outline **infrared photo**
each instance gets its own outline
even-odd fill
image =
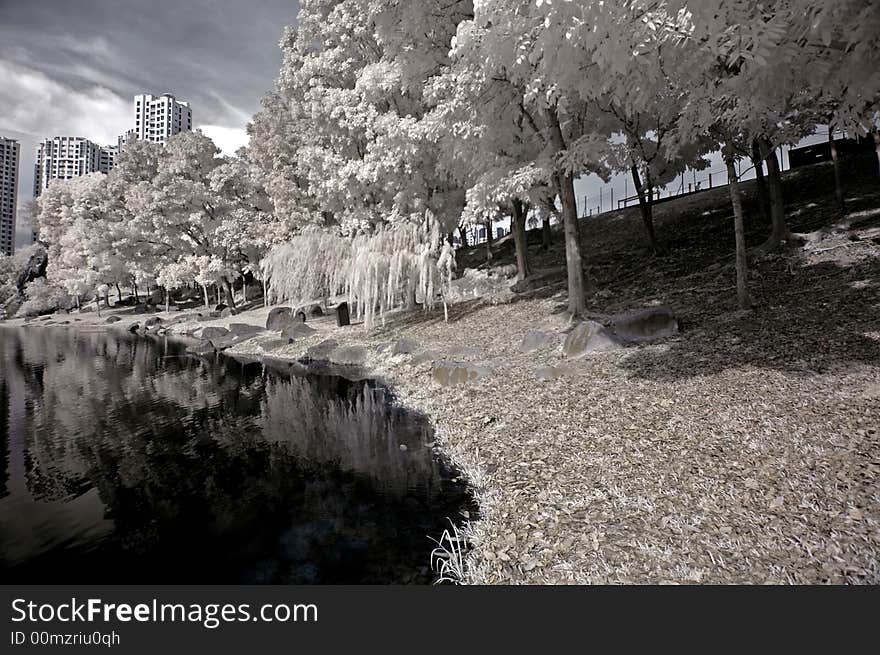
[[[177,0],[0,0],[0,581],[4,585],[107,585],[302,589],[289,602],[326,587],[402,587],[447,603],[488,585],[573,586],[715,585],[880,585],[880,7],[875,0]],[[420,610],[438,628],[445,610],[410,598],[407,609],[387,609],[386,621]],[[13,647],[41,633],[11,626]]]

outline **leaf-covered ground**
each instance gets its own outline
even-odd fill
[[[437,314],[400,314],[366,337],[358,328],[327,328],[311,340],[284,348],[291,355],[326,337],[369,345],[369,365],[385,373],[404,403],[426,412],[434,421],[444,449],[466,468],[481,502],[482,516],[471,525],[473,549],[468,556],[467,581],[486,583],[879,583],[880,571],[880,181],[869,177],[847,187],[848,212],[838,214],[827,187],[828,166],[817,166],[786,179],[791,230],[804,236],[780,251],[753,261],[750,284],[756,305],[754,313],[735,311],[732,222],[725,188],[659,206],[657,227],[668,253],[657,258],[644,252],[636,209],[583,221],[582,234],[597,291],[589,306],[597,320],[618,311],[660,303],[671,306],[681,319],[682,334],[665,342],[594,355],[573,363],[563,361],[557,339],[540,351],[522,354],[519,343],[529,330],[564,331],[564,292],[553,288],[507,305],[474,300],[451,307],[449,325]],[[446,358],[491,368],[489,376],[463,386],[442,386],[431,379],[432,360]],[[419,342],[416,354],[391,356],[382,347],[403,336]],[[529,251],[542,267],[560,265],[561,249],[544,253],[536,242]],[[768,229],[755,218],[749,220],[749,244],[759,245]]]

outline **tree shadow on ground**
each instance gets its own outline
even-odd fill
[[[847,266],[826,262],[800,268],[787,282],[781,279],[772,280],[775,290],[764,294],[764,304],[751,313],[729,312],[707,319],[696,329],[661,347],[639,348],[620,365],[633,377],[662,381],[672,381],[717,373],[730,369],[753,367],[809,375],[820,374],[858,364],[880,365],[880,339],[868,337],[867,333],[880,331],[880,260],[873,258]]]

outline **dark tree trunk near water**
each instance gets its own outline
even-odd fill
[[[552,244],[552,232],[550,220],[550,216],[548,214],[542,218],[542,249],[546,251],[549,250]]]
[[[224,292],[225,300],[225,304],[229,307],[234,309],[236,306],[234,295],[234,291],[232,283],[228,278],[224,277],[222,280],[222,285]],[[219,294],[219,287],[218,292]]]
[[[880,178],[880,130],[873,130],[873,137],[875,144],[875,149],[877,168],[877,173]]]
[[[527,248],[527,238],[525,228],[526,219],[522,202],[518,199],[511,200],[512,214],[511,225],[514,239],[517,263],[517,280],[524,280],[530,273]]]
[[[463,225],[459,225],[458,230],[461,242],[461,246],[464,248],[468,247],[467,233],[466,229]]]
[[[117,303],[121,303],[122,301],[122,294],[121,289],[118,283],[115,284],[115,285],[117,292]]]

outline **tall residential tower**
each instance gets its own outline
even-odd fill
[[[14,252],[15,242],[17,201],[17,195],[20,155],[20,145],[16,140],[0,137],[0,254],[11,256]]]
[[[52,179],[69,179],[95,172],[109,173],[114,164],[117,150],[116,146],[102,147],[82,137],[64,136],[58,136],[46,139],[37,146],[34,173],[34,197],[39,196],[48,186]]]
[[[180,132],[192,130],[192,112],[188,102],[177,101],[173,95],[167,93],[160,96],[155,96],[148,94],[135,95],[134,100],[135,138],[165,144],[169,137]]]

